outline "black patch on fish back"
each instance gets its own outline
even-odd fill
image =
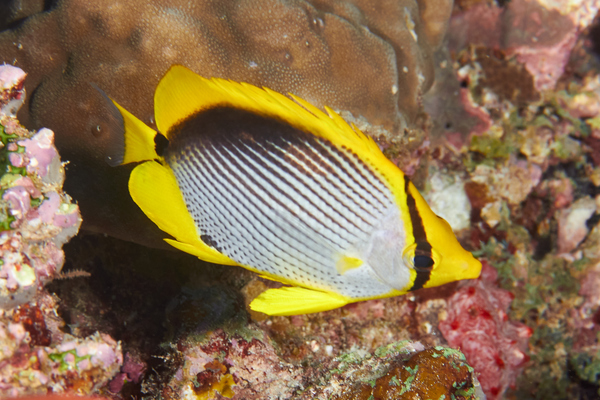
[[[405,191],[407,198],[407,202],[413,230],[413,235],[417,245],[415,251],[414,264],[414,268],[417,274],[416,278],[410,291],[421,289],[429,280],[434,263],[432,256],[432,248],[427,239],[427,238],[421,217],[416,206],[416,202],[409,190],[409,186],[410,180],[405,176]]]
[[[158,155],[162,157],[169,144],[169,140],[164,136],[162,134],[158,134],[154,136],[155,150],[157,154]]]
[[[308,139],[314,139],[313,135],[294,127],[285,121],[270,116],[266,116],[245,110],[226,106],[222,106],[199,112],[191,116],[174,126],[168,133],[171,144],[166,151],[171,154],[176,154],[188,146],[199,147],[213,146],[218,147],[229,147],[238,143],[253,144],[270,142],[285,149]]]
[[[200,234],[200,239],[207,245],[218,251],[218,252],[222,252],[222,250],[215,240],[210,236],[206,234],[202,234],[201,236]]]
[[[263,155],[276,152],[283,155],[285,160],[275,161],[274,168],[264,164],[260,165],[278,175],[276,169],[282,166],[283,161],[301,169],[307,174],[318,174],[328,179],[336,173],[318,157],[311,157],[311,162],[305,163],[302,167],[293,159],[307,157],[302,154],[309,146],[340,169],[346,168],[339,161],[322,150],[326,147],[346,163],[353,173],[348,175],[357,185],[362,186],[361,181],[367,180],[361,170],[357,168],[347,153],[339,149],[326,140],[296,127],[286,121],[275,116],[261,114],[228,106],[220,106],[208,110],[204,110],[191,116],[174,126],[168,133],[169,143],[164,156],[168,163],[172,163],[193,149],[201,152],[211,152],[210,148],[219,149],[230,149],[233,153],[241,152],[260,163],[256,154]],[[374,198],[365,197],[357,193],[364,202],[375,208],[382,207],[382,203]]]

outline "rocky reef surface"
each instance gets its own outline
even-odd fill
[[[482,278],[415,292],[401,297],[365,302],[318,314],[289,317],[269,317],[248,311],[247,303],[273,283],[242,269],[208,264],[183,254],[142,247],[101,235],[79,235],[64,246],[66,257],[57,255],[74,225],[62,227],[57,239],[32,238],[31,220],[43,226],[69,225],[76,209],[51,178],[61,166],[48,144],[53,136],[45,129],[30,133],[18,127],[13,116],[2,117],[3,164],[12,178],[0,178],[4,205],[3,234],[20,237],[6,254],[28,255],[20,261],[2,261],[4,311],[0,315],[0,389],[3,395],[46,393],[96,394],[115,399],[373,399],[592,399],[600,396],[600,114],[600,26],[597,1],[456,0],[446,43],[435,54],[435,82],[423,101],[425,109],[413,149],[407,152],[397,131],[377,138],[386,155],[412,176],[436,212],[451,223],[463,244],[484,263]],[[179,48],[157,33],[144,31],[141,16],[126,24],[118,17],[124,8],[109,9],[98,3],[93,14],[86,2],[64,1],[44,15],[42,2],[28,11],[14,6],[2,39],[37,30],[57,36],[56,25],[99,31],[95,39],[112,32],[126,44],[137,26],[140,49],[147,39],[164,51]],[[40,88],[39,108],[29,103],[30,119],[50,97],[77,104],[83,71],[108,81],[116,65],[80,56],[84,33],[54,49],[59,59],[70,45],[73,66],[57,72],[36,59],[36,36],[22,49],[33,72]],[[311,7],[347,21],[376,21],[360,1],[344,6],[340,3],[310,2]],[[4,79],[2,105],[10,115],[18,105],[23,75]],[[140,112],[150,100],[156,73],[127,105]],[[121,62],[127,55],[105,45],[100,49]],[[429,26],[425,3],[418,3],[418,16]],[[158,14],[172,21],[194,14],[174,13]],[[128,97],[117,80],[107,86]],[[364,111],[357,112],[374,125],[381,122]],[[86,155],[94,139],[78,145]],[[383,31],[365,23],[375,36],[384,37]],[[168,53],[162,53],[161,65],[168,65]],[[98,215],[110,212],[96,204]],[[118,36],[121,24],[129,36]],[[411,25],[403,18],[399,30]],[[123,66],[123,76],[135,76]],[[104,185],[84,187],[93,192]],[[351,14],[354,6],[364,14]],[[240,52],[236,44],[228,54]]]
[[[65,274],[61,272],[64,261],[63,245],[78,232],[81,221],[77,205],[62,190],[64,179],[64,168],[53,142],[54,133],[45,127],[36,132],[28,131],[21,126],[15,116],[25,97],[24,83],[25,74],[20,68],[2,64],[0,71],[0,162],[3,169],[0,184],[0,396],[11,397],[27,394],[63,393],[68,391],[84,394],[93,392],[107,383],[119,369],[122,362],[121,346],[108,335],[99,333],[83,338],[74,337],[63,332],[64,321],[57,315],[58,299],[44,289],[44,284],[54,279],[90,275],[82,271]]]

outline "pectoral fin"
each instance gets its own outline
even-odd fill
[[[269,289],[262,293],[250,303],[250,308],[254,311],[262,312],[268,315],[274,315],[279,316],[307,314],[330,310],[341,307],[349,303],[350,299],[334,293],[330,293],[299,287],[285,287],[277,289]]]
[[[343,275],[350,270],[355,269],[361,266],[364,262],[360,259],[354,257],[346,256],[342,256],[336,264],[336,268],[339,274]]]

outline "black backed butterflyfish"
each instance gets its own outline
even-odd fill
[[[211,263],[240,266],[290,286],[265,291],[250,303],[251,309],[271,315],[292,315],[330,310],[352,302],[399,295],[421,288],[433,287],[457,280],[478,278],[482,265],[459,244],[448,223],[433,213],[415,187],[399,168],[384,156],[374,141],[326,106],[324,112],[297,96],[288,97],[268,89],[217,78],[206,79],[177,64],[167,72],[156,89],[154,100],[157,133],[115,102],[118,120],[122,119],[125,131],[120,150],[110,157],[113,164],[140,163],[131,174],[129,188],[132,198],[149,218],[173,238],[164,239],[174,247]]]

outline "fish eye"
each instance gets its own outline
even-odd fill
[[[442,258],[433,248],[429,251],[425,251],[420,249],[418,243],[415,243],[405,249],[403,253],[403,259],[406,265],[411,267],[417,271],[431,271],[435,265]]]
[[[433,258],[428,255],[415,255],[413,261],[414,268],[417,270],[429,270],[433,267],[434,263],[434,262]]]

